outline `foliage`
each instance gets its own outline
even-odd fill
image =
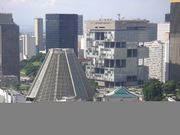
[[[97,89],[98,85],[98,83],[93,80],[89,80],[90,82],[91,87],[95,90]]]
[[[18,91],[28,91],[30,87],[30,85],[22,84],[17,84],[19,85],[15,85],[11,86],[12,89]]]
[[[162,85],[164,86],[162,86],[165,93],[168,94],[174,94],[176,91],[176,82],[174,81],[169,81],[164,84]]]
[[[39,55],[33,57],[29,60],[25,60],[21,62],[20,66],[21,68],[21,72],[27,76],[31,77],[35,77],[37,73],[41,66],[41,65],[43,62],[45,58],[45,54],[41,54],[42,53],[38,54]]]
[[[163,100],[163,96],[162,83],[159,81],[155,79],[153,79],[151,80],[145,84],[145,85],[143,89],[144,100],[147,101],[161,101]]]
[[[179,100],[180,100],[180,90],[177,90],[176,95]]]

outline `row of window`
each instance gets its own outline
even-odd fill
[[[136,82],[137,80],[137,76],[128,76],[127,78],[127,82],[105,82],[105,86],[108,87],[115,87],[113,86],[117,87],[122,86],[126,86],[126,83],[129,82]],[[138,83],[139,83],[139,82],[138,81]]]
[[[128,49],[127,52],[127,57],[129,58],[133,57],[137,57],[138,54],[137,49]]]
[[[116,68],[122,68],[126,67],[126,60],[113,60],[105,59],[104,61],[104,65],[105,67]]]
[[[98,74],[104,74],[105,72],[106,71],[102,68],[95,68],[95,73]]]
[[[138,80],[137,77],[138,76],[127,76],[127,82],[134,82]]]
[[[126,48],[126,42],[105,42],[104,45],[105,43],[105,48]]]
[[[95,35],[95,40],[104,40],[105,38],[105,33],[103,32],[96,32]]]

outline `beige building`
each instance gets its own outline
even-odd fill
[[[19,40],[20,44],[20,60],[29,59],[36,55],[36,50],[35,41],[35,37],[33,36],[28,35],[30,34],[24,34],[20,35],[20,42]]]
[[[41,18],[35,18],[34,21],[34,35],[36,39],[35,43],[36,41],[36,45],[39,50],[39,51],[43,51],[45,48],[44,49],[43,35],[43,19]]]

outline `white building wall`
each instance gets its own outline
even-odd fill
[[[139,65],[142,66],[147,66],[148,68],[148,78],[151,79],[157,79],[161,81],[162,82],[164,82],[165,78],[165,44],[161,42],[155,41],[153,42],[148,42],[144,43],[144,47],[147,47],[149,51],[149,56],[143,59],[139,59]]]
[[[170,23],[166,22],[167,23],[162,23],[158,24],[158,38],[157,36],[158,41],[160,41],[164,43],[165,43],[164,50],[165,55],[164,56],[164,71],[163,71],[165,75],[163,81],[164,82],[168,81],[169,79],[169,61],[170,63],[169,59],[170,55],[169,57],[169,46],[170,48],[169,43],[170,27]]]
[[[38,47],[40,51],[42,51],[46,48],[44,48],[43,35],[43,19],[41,18],[35,18],[34,21],[34,29],[35,43],[37,47]]]
[[[159,23],[158,25],[158,29],[157,40],[160,41],[165,42],[169,41],[170,27],[170,23]]]
[[[36,55],[36,50],[35,41],[35,37],[33,36],[31,36],[27,34],[24,34],[20,36],[20,58],[21,60],[28,59],[29,59]]]

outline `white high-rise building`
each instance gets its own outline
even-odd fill
[[[143,44],[139,49],[139,55],[144,57],[139,58],[139,66],[144,68],[141,69],[142,76],[141,74],[142,77],[147,76],[147,79],[157,79],[162,82],[166,82],[168,78],[168,69],[167,65],[168,61],[166,60],[168,60],[166,51],[168,51],[169,45],[169,44],[161,42],[162,41],[155,41],[151,42],[147,42],[143,43]]]
[[[37,47],[39,50],[40,51],[44,51],[45,47],[44,48],[43,34],[43,19],[41,18],[35,18],[34,21],[34,35],[36,39],[36,43],[35,41]]]
[[[169,66],[170,58],[169,60],[170,56],[170,51],[169,53],[170,46],[169,42],[170,32],[170,23],[168,22],[164,22],[166,23],[159,23],[158,26],[158,33],[157,40],[163,42],[165,44],[164,49],[164,61],[165,69],[164,73],[165,75],[164,82],[168,80],[169,78]]]
[[[168,41],[169,42],[170,26],[170,23],[159,23],[158,26],[157,40],[163,42],[167,42]]]
[[[35,41],[35,37],[33,36],[28,35],[30,34],[23,34],[21,35],[20,36],[20,60],[29,59],[36,55],[36,50]]]

